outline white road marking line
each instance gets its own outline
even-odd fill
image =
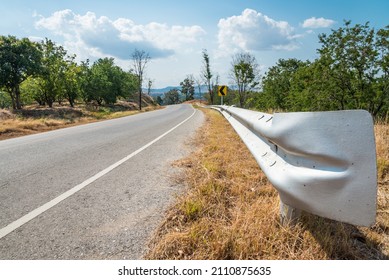
[[[41,206],[37,208],[1,229],[0,230],[0,239],[4,237],[10,233],[43,213],[74,194],[103,176],[141,152],[149,147],[173,131],[193,117],[196,112],[195,109],[191,116],[161,135],[142,147],[132,153],[93,176],[76,186],[55,198]]]

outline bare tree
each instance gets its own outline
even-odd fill
[[[138,77],[139,97],[139,110],[143,109],[142,108],[142,91],[143,77],[146,66],[150,60],[151,59],[148,53],[143,50],[141,50],[135,49],[133,53],[132,52],[132,57],[135,75]]]
[[[198,78],[194,78],[194,80],[198,89],[198,95],[201,96],[203,95],[201,95],[202,87],[202,78],[201,76]]]

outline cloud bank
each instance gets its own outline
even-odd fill
[[[305,28],[326,28],[332,26],[335,22],[335,21],[330,19],[326,19],[322,17],[318,18],[313,17],[308,19],[307,19],[303,22],[302,27]]]
[[[92,12],[88,12],[84,15],[79,15],[68,9],[54,12],[51,16],[47,17],[40,16],[34,25],[38,29],[45,29],[56,35],[64,37],[65,42],[64,44],[67,49],[83,57],[91,57],[112,56],[121,59],[129,59],[134,49],[142,49],[149,53],[152,58],[164,58],[172,55],[177,51],[201,39],[205,32],[201,27],[196,25],[190,26],[169,26],[164,24],[153,22],[143,25],[137,24],[130,19],[124,18],[120,18],[113,20],[105,16],[98,17]]]
[[[293,28],[285,21],[277,21],[252,9],[245,9],[241,15],[220,19],[218,26],[219,30],[218,35],[218,39],[219,49],[223,51],[229,52],[238,50],[249,51],[276,50],[293,50],[298,48],[296,40],[301,35],[296,35]]]

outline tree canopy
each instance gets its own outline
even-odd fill
[[[0,36],[0,87],[9,93],[12,101],[12,105],[13,109],[21,109],[20,88],[21,83],[26,80],[29,76],[37,74],[41,71],[41,65],[42,53],[40,50],[39,45],[32,42],[28,38],[18,39],[13,36]]]
[[[183,80],[180,84],[181,88],[181,92],[184,96],[185,101],[193,100],[194,98],[195,89],[194,88],[194,82],[195,84],[193,77],[189,76]]]
[[[303,62],[296,59],[279,60],[275,66],[269,68],[262,81],[263,92],[256,96],[256,107],[260,109],[276,109],[292,111],[340,110],[351,109],[364,109],[370,112],[374,117],[387,114],[389,109],[389,26],[378,30],[369,27],[369,23],[352,25],[350,21],[346,21],[343,26],[329,34],[318,35],[321,46],[318,50],[318,58],[312,62]]]
[[[236,53],[232,58],[231,72],[230,76],[233,82],[237,87],[237,94],[239,102],[240,107],[245,107],[246,102],[248,98],[248,93],[259,85],[259,67],[255,57],[251,54],[247,52]]]
[[[30,103],[34,101],[41,105],[52,107],[54,102],[62,103],[65,99],[73,107],[77,99],[86,102],[95,102],[99,104],[114,104],[118,98],[131,99],[138,89],[138,76],[131,72],[126,72],[116,65],[113,58],[100,58],[91,65],[88,60],[77,64],[75,55],[69,55],[64,48],[47,38],[39,43],[32,42],[27,38],[19,39],[13,36],[0,36],[0,107],[7,107],[11,103],[13,109],[21,109],[24,103]],[[9,96],[10,102],[5,95],[6,92]]]

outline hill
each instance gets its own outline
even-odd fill
[[[161,96],[170,90],[175,89],[180,90],[181,88],[181,86],[166,86],[168,87],[152,89],[150,91],[150,95],[153,97]],[[195,99],[202,99],[205,93],[208,91],[206,86],[204,85],[202,85],[200,89],[200,92],[197,86],[195,86]],[[143,89],[144,92],[147,92],[147,89]]]

